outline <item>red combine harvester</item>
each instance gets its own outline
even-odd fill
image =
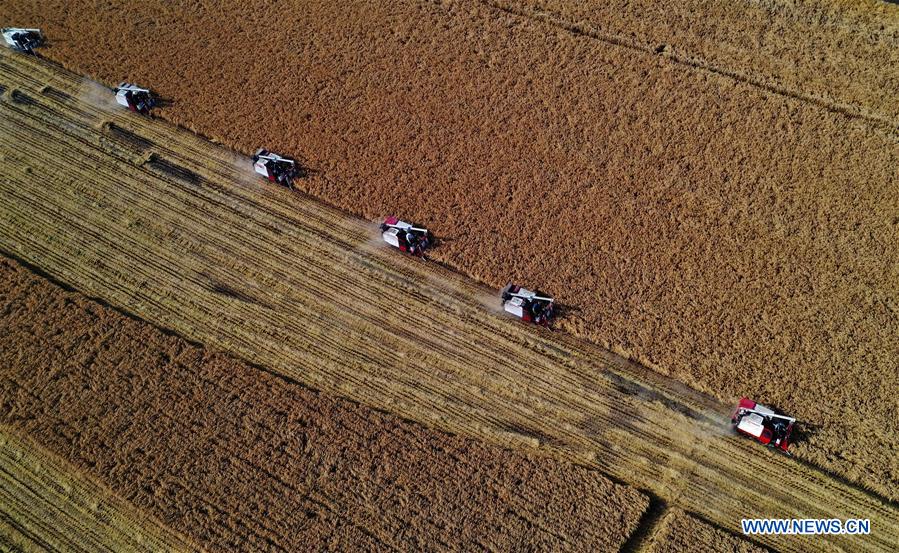
[[[150,110],[158,104],[155,95],[148,89],[142,88],[130,83],[122,82],[115,90],[117,103],[135,112],[145,115],[149,114]]]
[[[796,419],[779,414],[767,407],[744,397],[740,401],[733,414],[732,421],[737,431],[753,438],[765,445],[787,452],[790,442],[791,435]]]
[[[288,188],[293,189],[293,181],[300,176],[300,169],[295,160],[270,152],[267,149],[259,148],[253,157],[254,168],[255,172],[267,178],[269,181],[277,183]]]
[[[412,224],[402,221],[396,217],[390,216],[380,226],[383,240],[388,244],[412,255],[420,257],[424,257],[425,251],[431,246],[432,242],[431,238],[427,229],[413,226]]]
[[[510,283],[502,290],[502,306],[505,311],[527,322],[532,322],[539,325],[547,326],[555,314],[554,299],[545,295],[538,291],[534,292]]]

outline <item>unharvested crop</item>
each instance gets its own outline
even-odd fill
[[[793,96],[885,123],[899,124],[899,106],[895,100],[899,82],[899,7],[880,0],[857,0],[853,2],[834,0],[686,0],[675,3],[662,3],[649,0],[486,0],[490,4],[601,40],[654,54],[713,73],[723,74],[764,87],[778,94]]]
[[[53,285],[5,259],[0,261],[0,423],[25,433],[105,483],[130,502],[196,540],[204,548],[225,551],[274,549],[291,551],[352,550],[615,550],[635,527],[648,500],[634,489],[612,483],[596,471],[491,447],[469,439],[442,434],[356,404],[317,393],[226,356],[213,353]],[[24,522],[27,509],[15,519]]]
[[[218,2],[215,8],[147,2],[113,6],[84,2],[5,3],[0,10],[5,21],[43,26],[56,42],[45,54],[113,84],[125,77],[152,86],[174,102],[164,116],[248,153],[260,145],[306,158],[319,174],[299,186],[332,204],[370,218],[392,212],[424,224],[446,239],[434,257],[496,287],[512,279],[548,290],[571,308],[563,327],[730,402],[744,393],[793,413],[811,430],[795,453],[890,496],[899,488],[898,388],[899,313],[899,151],[893,114],[897,65],[892,31],[869,28],[887,47],[885,56],[859,53],[852,75],[882,75],[870,97],[855,94],[866,86],[847,88],[842,101],[887,111],[894,124],[874,122],[643,51],[619,47],[577,32],[473,2],[307,2],[287,9],[264,0]],[[833,83],[814,57],[838,49],[842,34],[812,26],[803,44],[822,43],[796,58],[800,75],[818,72]],[[712,49],[728,50],[736,38],[726,33],[713,41]],[[783,8],[787,20],[803,11],[802,5]],[[856,36],[865,34],[871,19],[861,18]],[[689,38],[697,49],[704,39]]]
[[[715,528],[688,515],[682,511],[673,509],[665,515],[652,539],[652,543],[647,549],[652,553],[705,553],[712,551],[719,553],[765,553],[767,550]],[[814,546],[813,542],[814,538],[797,538],[797,540],[804,540],[810,548]]]

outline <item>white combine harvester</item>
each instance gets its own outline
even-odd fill
[[[293,180],[299,177],[301,173],[298,165],[295,160],[278,155],[263,148],[259,148],[256,152],[253,157],[254,168],[255,172],[274,182],[286,187],[293,189]]]
[[[148,89],[139,87],[130,83],[122,82],[118,87],[114,89],[116,94],[116,100],[118,104],[128,108],[132,111],[146,115],[157,103],[155,95]]]
[[[423,257],[425,252],[432,244],[432,240],[427,229],[415,226],[399,219],[391,215],[381,225],[382,238],[388,244],[414,256]]]
[[[540,325],[547,326],[555,314],[554,299],[538,291],[532,291],[510,283],[502,290],[502,306],[505,312],[509,313],[525,321]]]
[[[13,49],[31,54],[34,53],[33,49],[40,46],[45,42],[40,29],[12,28],[2,28],[0,31],[6,44]]]

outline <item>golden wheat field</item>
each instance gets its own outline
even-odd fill
[[[31,438],[6,425],[5,420],[0,430],[0,491],[0,547],[5,551],[76,551],[88,553],[99,551],[143,551],[152,552],[197,550],[197,545],[142,512],[110,490],[85,477],[65,459],[42,447]]]
[[[685,2],[674,6],[644,2],[496,1],[311,2],[286,10],[267,0],[240,0],[182,10],[169,2],[96,5],[90,2],[6,3],[0,14],[13,21],[43,25],[56,40],[43,54],[111,85],[125,78],[151,85],[172,102],[162,116],[247,154],[264,145],[302,158],[318,173],[297,186],[330,204],[366,218],[396,214],[425,224],[445,240],[432,257],[495,288],[513,279],[551,292],[570,310],[558,326],[731,404],[743,394],[777,406],[807,423],[795,455],[895,500],[899,489],[899,436],[896,432],[899,342],[899,142],[895,96],[899,90],[899,7],[881,2]],[[280,24],[266,23],[274,11]]]
[[[443,431],[548,460],[560,460],[598,471],[595,488],[582,499],[565,499],[558,509],[574,509],[607,488],[627,506],[619,531],[640,527],[624,545],[633,549],[650,544],[654,530],[667,528],[669,509],[681,509],[707,533],[738,534],[740,518],[751,512],[788,517],[867,517],[878,530],[868,536],[758,537],[758,544],[784,551],[802,551],[818,545],[862,551],[888,551],[899,539],[899,512],[891,501],[814,465],[771,452],[729,433],[727,420],[731,406],[563,332],[529,328],[498,314],[496,292],[440,265],[406,257],[379,247],[374,226],[305,196],[262,183],[250,172],[248,160],[185,130],[117,110],[99,85],[41,60],[0,52],[3,91],[0,101],[0,153],[4,175],[0,185],[0,251],[109,306],[215,350],[226,351],[283,378]],[[599,539],[622,539],[605,522]],[[228,393],[209,408],[227,409]],[[92,477],[115,481],[101,471]],[[33,395],[26,384],[18,394]]]
[[[741,553],[764,553],[766,549],[736,538],[732,535],[717,529],[693,518],[678,509],[672,509],[660,523],[656,533],[646,550],[655,553],[703,553],[711,551]]]

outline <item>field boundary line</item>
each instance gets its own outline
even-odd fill
[[[156,551],[199,551],[199,547],[187,538],[141,510],[92,477],[85,474],[70,462],[39,444],[31,437],[7,425],[0,425],[0,473],[3,483],[0,499],[0,517],[14,523],[14,535],[2,535],[2,540],[17,543],[21,540],[50,549],[61,547],[87,551],[98,548]],[[26,513],[38,519],[18,518]],[[71,533],[76,526],[79,531]]]

